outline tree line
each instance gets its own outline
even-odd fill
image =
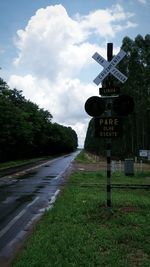
[[[113,155],[118,157],[122,157],[139,156],[139,150],[142,149],[150,150],[150,74],[150,35],[148,34],[144,37],[138,35],[133,41],[130,37],[125,37],[122,42],[122,49],[127,53],[124,59],[117,65],[118,69],[128,77],[127,81],[122,85],[120,86],[119,82],[114,78],[112,78],[115,85],[120,87],[121,94],[127,94],[133,97],[134,101],[134,112],[126,117],[122,118],[123,120],[123,136],[116,139],[112,139],[112,149]],[[93,153],[100,154],[105,154],[106,146],[106,140],[103,138],[96,138],[94,132],[94,123],[93,118],[89,124],[84,145],[85,149]],[[107,82],[107,78],[103,83]]]
[[[57,123],[52,123],[53,116],[49,111],[39,108],[38,105],[28,100],[22,95],[22,91],[15,89],[10,89],[6,82],[0,77],[0,162],[17,159],[30,158],[57,154],[62,153],[67,153],[73,151],[77,148],[78,143],[77,136],[76,132],[70,127],[66,127],[61,125]]]

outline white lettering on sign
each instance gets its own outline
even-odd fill
[[[103,117],[99,118],[95,121],[97,129],[98,136],[103,137],[117,137],[121,136],[122,128],[121,124],[121,120],[117,117]]]
[[[126,52],[122,50],[120,50],[120,51],[110,62],[106,61],[103,57],[96,52],[92,57],[92,58],[105,68],[104,69],[94,80],[94,83],[97,85],[99,85],[100,81],[101,83],[105,77],[110,73],[123,83],[127,80],[127,77],[123,74],[117,69],[115,67],[122,59],[126,54]]]
[[[100,118],[99,122],[100,124],[100,126],[115,126],[119,124],[118,118]]]
[[[127,77],[117,69],[115,68],[111,70],[111,74],[113,74],[113,76],[114,76],[123,83],[127,80]]]

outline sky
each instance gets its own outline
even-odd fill
[[[123,38],[127,36],[133,39],[139,34],[143,36],[150,34],[149,30],[150,20],[150,0],[43,0],[0,0],[0,68],[0,77],[6,81],[11,89],[16,88],[22,91],[25,97],[35,103],[40,107],[50,111],[53,117],[52,121],[67,126],[71,126],[76,132],[78,136],[79,147],[83,147],[88,124],[91,118],[86,113],[84,107],[86,101],[90,96],[98,95],[99,87],[93,81],[96,77],[103,69],[92,57],[96,51],[107,60],[107,43],[113,43],[113,55],[117,54],[120,50]]]

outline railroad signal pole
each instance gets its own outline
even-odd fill
[[[107,206],[110,210],[112,206],[112,201],[111,184],[111,142],[112,144],[111,140],[111,137],[107,139]],[[109,63],[112,59],[113,55],[113,45],[112,43],[108,43],[107,46],[107,59]],[[111,117],[112,113],[111,115],[112,111],[111,113],[112,100],[110,97],[107,102],[108,102],[109,110],[108,108],[107,115],[109,117]],[[108,80],[108,85],[110,84],[112,85],[110,78],[110,74],[109,73]]]
[[[126,54],[126,52],[122,50],[115,56],[113,58],[113,44],[108,42],[107,47],[107,61],[100,55],[97,52],[91,57],[99,64],[104,67],[103,71],[94,79],[94,83],[98,86],[101,82],[103,87],[99,89],[99,93],[102,97],[95,96],[91,97],[86,101],[85,106],[86,111],[90,116],[94,117],[95,125],[95,133],[96,137],[103,137],[107,138],[107,149],[106,147],[107,153],[107,206],[111,212],[112,205],[111,178],[111,152],[112,142],[111,138],[118,137],[122,136],[122,121],[120,117],[125,116],[132,113],[134,106],[134,102],[132,98],[128,95],[122,94],[124,95],[119,95],[120,91],[120,88],[115,86],[112,81],[111,76],[112,74],[116,78],[122,83],[126,82],[127,78],[124,74],[117,69],[116,66],[124,57]],[[119,116],[112,116],[112,110]],[[107,81],[105,85],[103,81],[107,76]],[[103,113],[106,114],[104,117]]]

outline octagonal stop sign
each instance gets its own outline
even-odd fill
[[[87,100],[85,104],[85,110],[87,113],[89,115],[93,117],[98,117],[104,112],[105,108],[105,104],[104,100],[100,97],[96,96],[93,96],[88,99]]]

